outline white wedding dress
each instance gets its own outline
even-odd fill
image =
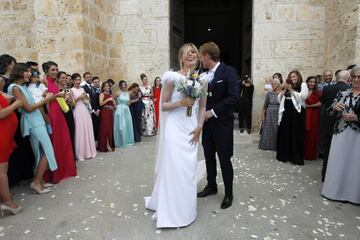
[[[157,222],[156,226],[159,228],[168,228],[181,227],[189,225],[195,220],[197,213],[197,160],[198,144],[192,146],[189,142],[193,136],[188,134],[195,129],[197,125],[197,119],[199,100],[196,100],[192,110],[192,117],[186,116],[186,107],[180,107],[170,111],[164,112],[160,111],[160,130],[158,142],[158,148],[155,171],[155,185],[151,196],[145,198],[145,207],[151,210],[156,211],[153,216]],[[171,82],[175,83],[185,76],[176,72],[166,71],[162,78],[163,85]],[[170,102],[176,102],[184,97],[174,89],[171,98]]]

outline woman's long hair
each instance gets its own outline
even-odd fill
[[[286,83],[291,84],[293,89],[296,91],[300,92],[301,90],[301,85],[303,82],[302,76],[298,70],[294,70],[290,72],[287,77],[286,82]],[[293,73],[297,75],[297,81],[294,85],[292,82],[290,78],[290,77]]]
[[[160,83],[159,87],[161,91],[162,87],[160,76],[159,78],[159,76],[154,79],[153,92],[155,92],[156,86],[156,80],[159,79],[160,79]]]
[[[13,83],[23,78],[24,78],[24,74],[26,71],[30,71],[30,68],[24,63],[17,63],[12,70],[12,71],[10,75],[10,82]]]
[[[321,93],[318,89],[318,85],[317,80],[315,76],[309,76],[306,80],[307,85],[311,79],[314,79],[315,80],[315,84],[313,89],[311,91],[309,88],[309,93],[310,91],[314,93],[318,96],[322,95],[321,94]]]

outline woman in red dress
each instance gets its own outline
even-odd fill
[[[308,97],[305,102],[306,104],[305,132],[304,145],[304,159],[309,160],[316,160],[318,151],[319,133],[319,108],[321,105],[319,98],[321,94],[318,90],[317,82],[314,76],[309,76],[306,81],[309,91]]]
[[[110,84],[107,82],[103,82],[101,88],[102,92],[99,97],[99,101],[101,109],[100,110],[100,116],[99,137],[98,148],[100,152],[114,151],[115,146],[114,143],[113,129],[114,119],[114,101],[112,96],[110,93]]]
[[[46,175],[45,180],[49,182],[57,183],[61,180],[69,177],[76,176],[76,168],[71,139],[68,127],[63,113],[57,101],[55,100],[49,103],[49,109],[48,113],[51,125],[53,132],[50,138],[53,145],[54,152],[58,167],[58,169],[51,173]],[[48,83],[48,92],[54,94],[59,94],[59,87],[56,81],[58,70],[57,64],[53,62],[48,62],[49,66],[48,74],[46,78]],[[65,96],[65,92],[63,95]]]
[[[160,77],[156,77],[154,81],[154,85],[153,90],[154,95],[153,99],[155,107],[156,123],[156,127],[158,130],[159,116],[159,105],[161,90],[161,81]]]
[[[16,147],[16,142],[15,144],[14,138],[17,128],[18,120],[14,111],[18,108],[22,106],[22,101],[18,100],[9,105],[8,100],[3,96],[4,92],[0,91],[0,124],[1,128],[0,141],[0,204],[0,212],[3,217],[4,211],[8,211],[13,214],[18,214],[24,209],[12,201],[12,196],[9,190],[8,178],[7,174],[8,168],[8,160],[10,155]]]

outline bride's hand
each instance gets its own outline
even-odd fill
[[[192,139],[188,142],[192,145],[196,145],[199,141],[199,139],[202,129],[202,127],[199,126],[195,128],[189,135],[193,135]]]
[[[195,102],[195,99],[188,97],[189,98],[185,98],[181,100],[180,101],[180,105],[184,107],[193,106]]]

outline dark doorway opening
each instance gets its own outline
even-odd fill
[[[246,75],[251,75],[251,53],[252,31],[252,0],[170,0],[170,27],[171,33],[170,37],[171,57],[171,68],[178,68],[177,57],[177,51],[183,42],[191,42],[198,46],[206,42],[213,41],[221,48],[221,61],[236,68],[239,74],[242,78]]]

